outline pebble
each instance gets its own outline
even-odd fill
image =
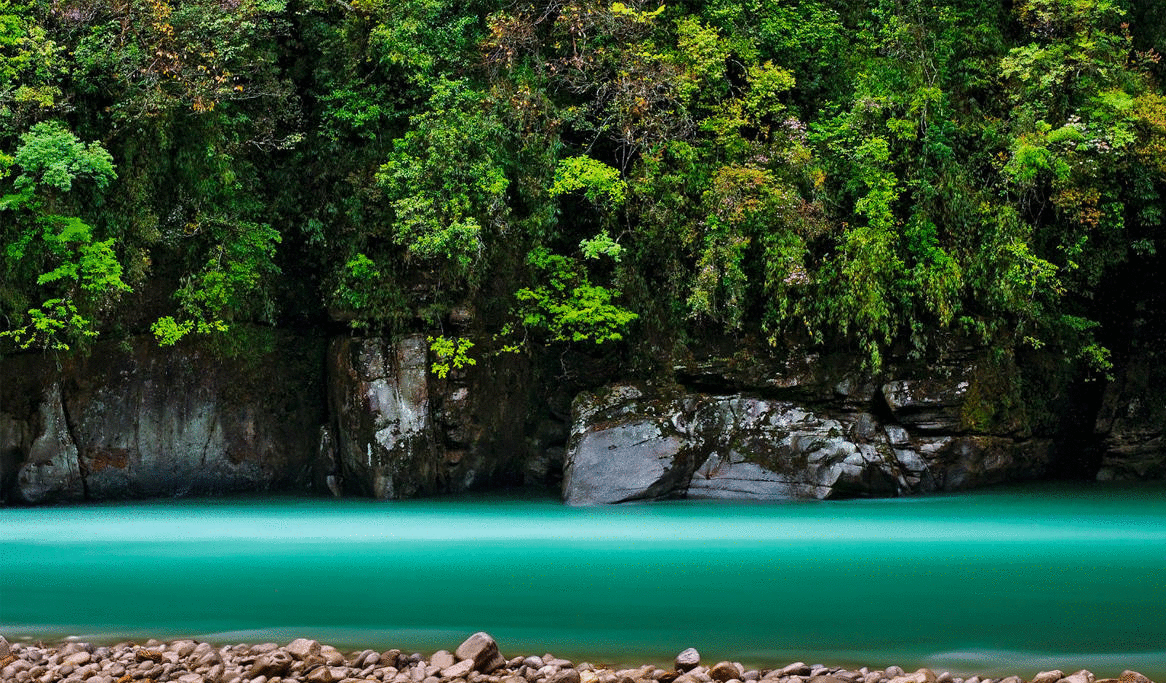
[[[884,670],[833,668],[796,662],[777,669],[746,669],[738,662],[721,661],[710,667],[700,666],[700,654],[692,647],[677,654],[672,670],[647,665],[632,669],[613,669],[589,663],[577,664],[550,654],[503,658],[494,639],[483,632],[466,639],[453,653],[441,649],[427,659],[418,653],[404,655],[398,650],[351,652],[347,657],[335,648],[309,639],[297,639],[282,647],[275,643],[218,647],[188,639],[166,643],[151,639],[141,646],[127,642],[97,649],[86,643],[72,642],[57,647],[12,643],[0,635],[0,681],[7,683],[537,683],[993,683],[993,678],[974,676],[964,679],[922,668],[908,674],[899,666],[889,666]],[[1142,674],[1127,669],[1119,678],[1100,679],[1085,669],[1067,675],[1059,669],[1038,673],[1028,683],[1154,683]],[[1011,676],[995,679],[995,683],[1026,683],[1025,678]]]

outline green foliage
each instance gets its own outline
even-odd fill
[[[84,145],[59,121],[47,121],[36,124],[26,133],[21,136],[21,146],[17,149],[13,162],[22,169],[13,186],[19,191],[31,188],[45,190],[50,188],[65,192],[71,190],[74,179],[85,178],[90,180],[100,189],[105,189],[115,176],[111,155],[96,142]]]
[[[548,333],[555,341],[584,342],[598,345],[623,339],[627,325],[637,318],[636,314],[613,303],[622,294],[618,291],[592,284],[584,269],[573,259],[553,254],[543,248],[538,248],[529,254],[528,263],[540,272],[546,284],[520,289],[515,293],[523,326]]]
[[[429,336],[430,351],[436,359],[431,366],[431,372],[441,379],[445,379],[451,370],[457,370],[467,367],[476,365],[477,361],[468,355],[469,350],[475,345],[470,340],[460,337],[447,338],[443,336]]]
[[[175,296],[180,305],[181,323],[166,315],[150,328],[160,343],[170,345],[191,332],[203,335],[227,332],[238,311],[248,310],[261,301],[261,290],[265,277],[277,275],[279,271],[272,261],[276,246],[281,240],[280,234],[268,225],[248,222],[228,223],[223,222],[207,226],[210,232],[220,238],[202,269],[185,277]]]
[[[498,147],[505,134],[498,121],[482,110],[483,93],[470,89],[465,82],[441,81],[436,83],[429,110],[412,118],[410,131],[394,142],[394,152],[380,168],[377,177],[392,205],[394,219],[391,229],[391,240],[405,247],[411,257],[441,268],[446,277],[456,283],[472,280],[474,266],[482,255],[484,229],[501,230],[505,222],[505,193],[509,183],[498,155]]]
[[[73,344],[97,337],[95,313],[131,288],[123,281],[123,268],[115,252],[116,238],[97,239],[92,226],[80,218],[57,213],[66,206],[75,182],[86,183],[101,191],[116,177],[110,154],[97,143],[84,144],[59,122],[41,122],[20,137],[20,143],[9,163],[19,170],[12,184],[16,192],[0,197],[0,211],[7,211],[12,219],[4,231],[6,272],[22,295],[12,296],[8,303],[12,310],[6,311],[17,324],[11,329],[0,331],[0,337],[9,338],[21,349],[34,347],[65,351]],[[41,306],[19,311],[18,303],[49,295]]]
[[[548,193],[553,197],[580,190],[584,190],[584,196],[594,204],[599,204],[605,197],[614,208],[622,205],[626,199],[626,183],[620,177],[619,171],[600,161],[584,156],[577,156],[561,160],[556,168],[554,182]]]
[[[136,334],[148,326],[163,345],[194,334],[228,338],[253,325],[318,325],[329,319],[376,333],[436,328],[465,301],[483,312],[472,334],[498,335],[503,344],[583,345],[595,354],[650,347],[654,362],[707,334],[850,349],[877,367],[893,347],[926,357],[954,332],[973,335],[1005,356],[1036,348],[1083,372],[1104,376],[1132,326],[1154,320],[1166,181],[1166,98],[1162,91],[1162,13],[1151,4],[1092,0],[796,2],[709,0],[664,6],[656,2],[522,2],[430,0],[242,0],[226,12],[217,0],[58,3],[0,0],[0,313],[8,346],[63,349],[110,328]],[[434,359],[451,372],[469,349],[465,339],[434,338]],[[118,304],[130,287],[141,291],[151,319]]]

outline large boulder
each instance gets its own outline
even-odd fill
[[[571,504],[611,503],[672,497],[761,500],[834,497],[853,494],[895,493],[899,471],[885,448],[882,452],[872,444],[856,444],[845,435],[854,430],[852,425],[818,415],[792,403],[750,397],[661,392],[629,385],[618,385],[599,392],[585,392],[576,399],[574,425],[567,455],[564,482],[564,500]]]
[[[923,426],[876,418],[873,391],[866,406],[856,406],[852,393],[834,390],[835,402],[814,404],[742,394],[717,395],[633,385],[615,385],[596,392],[583,392],[576,398],[563,487],[563,499],[570,504],[610,503],[674,497],[750,500],[818,499],[890,495],[967,488],[1040,476],[1048,469],[1051,450],[1050,440],[962,433],[958,422],[928,418]],[[917,393],[915,401],[948,411],[955,405],[953,397],[964,390],[956,386],[945,398],[925,401]]]
[[[565,463],[563,489],[565,502],[575,505],[627,502],[677,496],[683,492],[697,464],[697,454],[689,431],[692,406],[683,399],[675,400],[659,397],[646,397],[644,391],[631,385],[620,385],[598,392],[585,392],[577,397],[573,407],[575,417]]]
[[[897,469],[886,451],[855,437],[865,433],[861,424],[867,415],[827,417],[790,402],[735,396],[731,397],[711,397],[704,401],[696,417],[697,431],[707,456],[689,483],[686,496],[700,498],[758,499],[830,498],[850,495],[894,494],[896,488]]]

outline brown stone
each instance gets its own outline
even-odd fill
[[[466,639],[457,649],[455,654],[459,660],[473,660],[473,669],[486,674],[496,670],[505,664],[505,659],[500,653],[496,641],[488,634],[484,632],[478,632]]]
[[[708,674],[713,680],[725,683],[731,680],[738,679],[742,672],[738,669],[736,665],[727,661],[721,661],[714,665],[709,669]]]
[[[688,672],[700,665],[700,653],[694,648],[688,648],[676,655],[675,662],[675,667],[677,671],[684,672]]]

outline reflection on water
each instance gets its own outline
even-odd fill
[[[921,666],[970,673],[1034,673],[1045,668],[1090,669],[1104,677],[1132,667],[1162,681],[1166,672],[1166,486],[1078,484],[1004,489],[969,494],[910,499],[755,505],[685,502],[579,509],[545,499],[495,497],[386,503],[289,498],[194,500],[74,507],[0,510],[0,631],[10,638],[82,636],[95,640],[189,636],[217,642],[285,641],[304,635],[341,645],[432,650],[451,647],[475,629],[496,635],[506,654],[550,652],[600,662],[667,661],[682,648],[695,645],[707,659],[730,658],[762,666],[811,659],[822,663]]]

